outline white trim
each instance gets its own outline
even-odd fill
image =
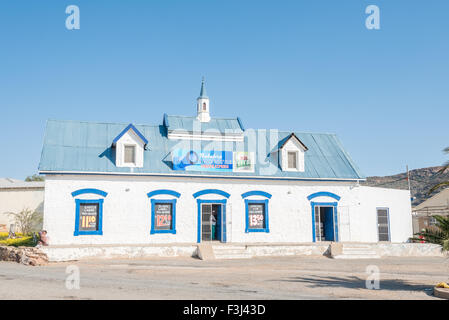
[[[226,141],[230,141],[243,142],[244,138],[243,134],[237,135],[226,134],[224,135],[208,135],[204,134],[182,133],[173,133],[169,132],[167,136],[169,138],[167,139],[186,140],[199,140]]]
[[[238,179],[258,179],[267,180],[265,179],[274,180],[297,180],[312,181],[316,180],[329,181],[336,181],[355,182],[366,181],[366,178],[355,178],[351,179],[343,178],[320,178],[286,177],[280,177],[258,176],[249,176],[237,175],[233,176],[223,175],[205,175],[183,174],[157,173],[140,173],[118,172],[93,172],[71,171],[45,171],[39,171],[40,174],[69,174],[100,175],[117,175],[144,176],[157,176],[176,177],[181,178],[185,177],[206,178],[215,178]]]

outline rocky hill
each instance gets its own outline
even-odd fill
[[[443,167],[439,166],[412,170],[410,172],[411,193],[414,200],[412,202],[412,206],[415,206],[419,204],[440,191],[441,189],[429,195],[428,192],[431,187],[443,181],[449,181],[449,170],[443,173],[437,173]],[[362,185],[396,189],[408,189],[407,173],[406,172],[395,175],[380,177],[379,176],[367,177],[366,182],[362,183]]]

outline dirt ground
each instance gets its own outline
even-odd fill
[[[0,299],[246,299],[438,299],[432,296],[432,289],[435,284],[442,281],[449,281],[449,260],[445,258],[387,258],[371,260],[336,260],[323,257],[271,257],[236,260],[203,261],[193,258],[181,258],[133,260],[90,260],[67,263],[53,263],[46,266],[29,267],[10,262],[0,262]],[[380,289],[366,289],[366,280],[377,267],[379,271],[379,281]],[[79,290],[76,286],[79,272]]]

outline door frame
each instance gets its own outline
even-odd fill
[[[201,224],[202,222],[201,213],[202,204],[220,204],[222,205],[221,212],[221,232],[223,236],[220,241],[224,243],[228,241],[227,240],[226,231],[227,233],[226,226],[226,205],[227,201],[226,199],[216,200],[207,200],[197,199],[198,222],[197,227],[197,243],[201,243]]]
[[[311,202],[312,216],[312,234],[313,242],[317,242],[316,238],[315,223],[315,207],[321,207],[319,206],[329,207],[333,207],[333,214],[334,236],[334,242],[339,242],[338,221],[338,210],[337,212],[338,203],[336,202]]]

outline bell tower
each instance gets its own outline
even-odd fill
[[[209,106],[209,99],[206,92],[205,85],[204,77],[203,76],[201,88],[200,95],[197,99],[197,119],[201,122],[209,122],[211,118],[210,119]]]

